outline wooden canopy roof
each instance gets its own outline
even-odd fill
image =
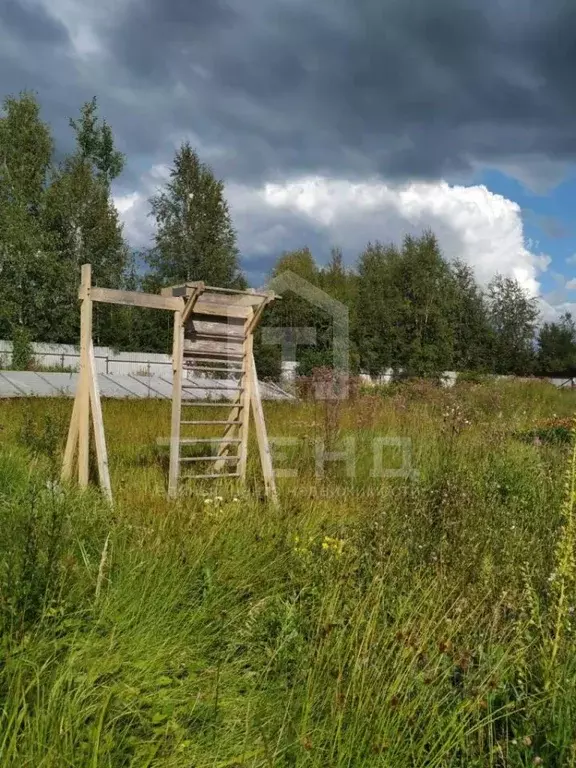
[[[186,301],[182,316],[182,322],[184,326],[184,359],[199,358],[209,361],[214,358],[241,359],[243,344],[246,337],[254,331],[267,304],[279,297],[273,292],[258,292],[251,290],[244,291],[207,286],[202,282],[189,282],[184,284],[161,289],[164,297],[181,297]]]

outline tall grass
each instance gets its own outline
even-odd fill
[[[449,392],[415,384],[360,397],[330,414],[324,404],[272,404],[267,409],[270,435],[297,438],[285,461],[299,476],[280,480],[281,507],[272,509],[263,500],[253,451],[248,492],[225,485],[194,491],[172,505],[165,500],[165,456],[154,444],[170,423],[166,404],[106,402],[105,413],[116,506],[108,509],[95,490],[82,494],[57,483],[57,470],[70,404],[61,401],[0,404],[0,766],[175,766],[362,766],[417,767],[576,765],[576,676],[574,528],[575,460],[570,443],[523,442],[516,437],[540,419],[573,413],[575,397],[543,386],[466,385]],[[371,477],[373,436],[409,436],[416,477],[379,479]],[[316,441],[330,442],[333,451],[350,435],[356,439],[356,477],[347,476],[341,463],[327,464],[323,478],[314,476]]]

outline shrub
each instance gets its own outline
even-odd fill
[[[17,370],[28,370],[32,369],[35,363],[33,353],[31,333],[25,327],[17,326],[13,328],[12,339],[12,369]]]

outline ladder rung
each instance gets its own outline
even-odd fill
[[[207,402],[199,400],[194,401],[184,401],[180,404],[183,406],[211,407],[218,407],[227,406],[231,408],[242,408],[245,407],[241,404],[235,404],[232,400],[227,400],[220,402]]]
[[[226,367],[204,366],[199,367],[187,366],[185,364],[184,368],[187,370],[193,370],[197,373],[200,373],[204,371],[209,371],[224,372],[232,374],[240,374],[244,375],[244,372],[242,368],[231,369]]]
[[[212,437],[208,438],[184,438],[179,440],[179,445],[191,445],[199,443],[209,444],[212,443],[241,443],[241,438],[232,438],[224,437],[220,438],[216,437]],[[167,446],[171,444],[170,438],[157,438],[156,444],[160,446]]]
[[[186,438],[179,441],[181,445],[184,445],[200,443],[213,443],[217,442],[234,443],[240,443],[242,439],[238,438]],[[166,442],[169,443],[169,441]]]
[[[190,462],[213,461],[239,461],[241,456],[214,456],[210,456],[190,457],[180,457],[180,462]]]
[[[190,479],[204,479],[217,478],[236,477],[240,477],[240,473],[236,472],[237,473],[214,473],[194,475],[186,474],[181,475],[181,480]]]
[[[186,339],[187,341],[192,342],[199,340],[213,341],[213,340],[226,342],[231,345],[236,344],[240,345],[246,338],[246,333],[233,333],[229,334],[225,332],[221,331],[210,332],[205,330],[198,330],[194,329]]]
[[[184,362],[187,360],[192,360],[195,362],[199,362],[229,364],[241,365],[244,358],[245,354],[232,355],[228,358],[197,358],[193,356],[197,353],[193,351],[188,351],[184,350],[183,355]]]
[[[181,421],[180,424],[187,425],[238,425],[242,424],[242,420],[199,420],[197,421]]]

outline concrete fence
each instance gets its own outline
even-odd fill
[[[162,376],[171,372],[171,356],[155,353],[125,352],[115,352],[111,347],[94,347],[96,372],[106,374],[132,374],[146,376]],[[33,356],[38,366],[45,368],[78,370],[80,358],[79,346],[60,344],[32,343],[32,350]],[[12,342],[0,340],[0,369],[10,367],[12,360]]]
[[[97,373],[112,375],[171,376],[171,356],[157,353],[130,352],[115,352],[112,348],[96,346],[94,350]],[[77,371],[79,367],[80,355],[79,347],[74,345],[41,343],[32,343],[32,354],[39,367],[46,368]],[[12,357],[12,342],[0,339],[0,370],[11,367]],[[371,376],[367,374],[360,374],[360,378],[368,385],[388,384],[392,381],[394,372],[391,368],[378,376]],[[282,381],[287,384],[293,383],[297,376],[297,364],[289,361],[284,361],[282,365]],[[458,372],[446,371],[440,375],[441,384],[446,387],[452,387],[458,379]],[[548,379],[559,388],[575,388],[574,379]],[[494,378],[503,380],[516,378],[511,376],[494,376]]]

